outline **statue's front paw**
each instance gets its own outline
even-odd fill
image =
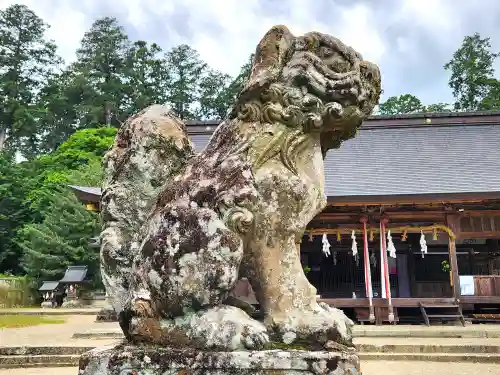
[[[342,310],[332,307],[325,303],[321,302],[319,305],[326,313],[332,316],[337,324],[339,330],[346,333],[348,336],[352,337],[352,330],[355,324]]]
[[[267,331],[263,326],[251,325],[247,325],[242,335],[241,341],[245,348],[249,350],[259,350],[264,348],[270,341]]]

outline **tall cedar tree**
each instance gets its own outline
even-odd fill
[[[196,118],[196,104],[199,101],[200,91],[199,87],[202,76],[206,72],[207,66],[200,58],[198,52],[187,45],[180,45],[175,47],[165,55],[167,69],[169,73],[169,80],[168,84],[169,88],[167,100],[175,114],[184,120]]]
[[[71,66],[73,82],[79,89],[81,96],[80,101],[77,105],[79,116],[80,128],[96,127],[102,125],[118,127],[124,120],[123,104],[126,84],[127,56],[130,46],[129,39],[115,18],[105,17],[94,22],[90,30],[86,32],[76,53],[77,61]]]
[[[123,109],[127,117],[153,104],[161,104],[167,102],[167,96],[169,77],[169,73],[166,66],[166,62],[161,55],[162,49],[155,43],[149,44],[140,40],[132,43],[127,52],[126,61],[126,84],[123,92],[126,98]]]
[[[0,150],[1,152],[7,145],[28,155],[33,154],[37,143],[37,135],[36,120],[38,116],[37,93],[52,74],[55,67],[62,62],[56,54],[56,45],[51,41],[45,40],[44,35],[48,27],[35,13],[25,6],[16,4],[0,11]]]

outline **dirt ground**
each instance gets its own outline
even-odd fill
[[[73,334],[78,331],[84,331],[92,327],[98,327],[98,323],[95,323],[95,316],[89,315],[69,315],[67,316],[60,316],[66,320],[65,324],[49,325],[42,325],[31,327],[16,328],[0,329],[0,346],[21,346],[25,345],[36,346],[64,346],[69,345],[82,346],[93,345],[96,340],[80,340],[72,339]],[[98,345],[106,345],[105,340],[100,340]]]
[[[45,325],[13,329],[0,329],[0,346],[45,345],[64,346],[68,345],[83,346],[89,346],[96,345],[96,340],[72,339],[73,333],[86,331],[90,329],[109,329],[117,327],[117,323],[95,323],[95,316],[89,315],[71,315],[63,317],[68,321],[64,324],[52,325]],[[416,362],[396,361],[363,361],[362,366],[362,375],[369,375],[500,375],[500,364],[426,362],[420,361]],[[0,369],[0,375],[78,375],[77,367],[60,368],[8,369]],[[500,339],[483,338],[469,339],[422,338],[418,339],[412,338],[411,342],[415,344],[428,342],[432,340],[434,344],[479,344],[500,345]],[[408,338],[384,338],[367,337],[354,339],[358,344],[389,344],[408,343]],[[116,340],[97,340],[97,345],[106,345]],[[392,330],[410,330],[414,327],[395,326]],[[467,330],[484,330],[484,326],[467,327]],[[498,326],[488,326],[488,330],[500,330]],[[364,329],[378,329],[376,328],[362,328]]]

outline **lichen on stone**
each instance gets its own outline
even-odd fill
[[[314,32],[295,38],[285,26],[275,26],[267,33],[257,47],[251,74],[226,120],[219,125],[205,149],[198,154],[194,152],[185,125],[163,106],[152,106],[129,119],[120,130],[112,147],[104,159],[105,179],[101,204],[103,223],[101,257],[104,282],[120,318],[120,324],[129,342],[224,352],[261,349],[274,345],[289,349],[296,347],[321,351],[329,343],[352,346],[351,322],[340,310],[316,302],[316,289],[305,278],[297,248],[297,241],[311,219],[325,207],[323,159],[328,150],[355,136],[357,129],[378,102],[380,94],[380,72],[376,66],[363,60],[361,55],[334,37]],[[229,296],[237,281],[246,276],[255,291],[263,321],[257,321],[244,312],[252,310]]]

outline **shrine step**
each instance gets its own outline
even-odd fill
[[[451,354],[445,353],[386,353],[371,352],[373,353],[360,352],[359,355],[361,361],[367,360],[378,361],[414,361],[437,362],[456,362],[481,363],[500,364],[500,354],[484,354],[476,353],[472,354],[464,353],[455,353]]]
[[[48,367],[58,367],[77,366],[80,358],[80,354],[75,354],[71,355],[65,354],[66,355],[61,354],[59,355],[0,355],[0,368],[25,368]]]
[[[41,355],[45,356],[56,355],[80,355],[91,350],[100,345],[98,342],[95,346],[6,346],[0,347],[0,356],[26,356]]]
[[[500,345],[468,344],[442,345],[440,344],[436,345],[428,343],[415,344],[368,344],[363,343],[355,345],[360,353],[375,353],[398,354],[434,354],[432,353],[449,354],[500,354]]]
[[[353,329],[353,337],[405,338],[500,338],[500,326],[496,325],[471,325],[466,327],[456,326],[433,326],[429,327],[425,326],[409,325],[385,326],[368,326],[356,325]],[[124,339],[123,333],[116,323],[116,327],[102,327],[74,333],[72,337],[75,339],[95,339],[99,340]],[[102,325],[107,323],[98,323]]]

